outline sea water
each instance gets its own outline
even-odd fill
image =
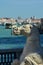
[[[40,34],[40,44],[42,48],[43,46],[43,34]]]
[[[11,34],[12,30],[13,29],[5,29],[5,26],[0,26],[0,49],[3,49],[1,50],[6,49],[12,49],[19,48],[23,48],[25,44],[27,38],[24,36],[20,35],[16,36]],[[42,48],[43,46],[43,34],[40,34],[40,44]],[[1,61],[1,54],[0,56],[0,63]],[[4,61],[4,54],[3,56],[3,63]],[[9,62],[10,60],[10,54],[9,56]],[[12,56],[14,59],[13,55],[12,53]],[[7,58],[7,54],[6,57]],[[7,59],[5,60],[7,61]]]

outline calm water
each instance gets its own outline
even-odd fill
[[[26,41],[26,37],[24,36],[18,35],[20,36],[11,35],[11,31],[13,30],[9,29],[5,29],[5,26],[0,26],[0,49],[8,49],[12,48],[10,49],[15,48],[23,48]],[[42,47],[43,45],[43,35],[40,35],[40,43]],[[3,46],[3,47],[2,48],[2,46]]]
[[[9,29],[5,29],[5,27],[4,26],[0,26],[0,49],[12,49],[19,48],[23,48],[25,44],[26,40],[26,37],[24,36],[19,36],[11,35],[11,31],[13,30]],[[40,35],[40,43],[43,48],[43,35]],[[6,63],[8,61],[7,57],[9,56],[6,54]],[[14,58],[14,54],[12,54],[12,61]],[[3,54],[2,58],[3,56],[3,59],[2,59],[4,63],[4,56]],[[1,61],[1,54],[0,56],[0,63]],[[10,54],[9,57],[9,62],[11,59],[10,58]]]
[[[40,36],[40,43],[43,48],[43,34],[41,35]]]

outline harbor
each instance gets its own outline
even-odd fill
[[[42,15],[43,11],[43,0],[0,0],[0,65],[43,65],[43,13]]]
[[[40,19],[35,19],[31,18],[27,19],[23,20],[25,19],[16,19],[18,20],[7,18],[1,18],[0,21],[0,64],[4,65],[2,64],[7,65],[5,64],[9,65],[7,64],[11,65],[11,61],[12,63],[14,59],[18,58],[19,60],[19,55],[21,55],[23,49],[27,38],[25,38],[27,37],[20,34],[20,29],[21,31],[22,27],[24,27],[24,25],[30,24],[34,25],[33,24],[41,31],[39,31],[40,35],[40,44],[43,49],[43,28],[42,27],[43,25],[42,24]],[[36,22],[31,22],[35,20]],[[36,21],[37,22],[39,23],[37,25]],[[38,20],[39,21],[37,21],[37,20]],[[40,34],[40,32],[41,32],[41,33]],[[41,26],[41,25],[42,25],[42,26]]]

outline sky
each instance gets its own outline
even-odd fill
[[[38,18],[42,18],[43,16],[43,0],[0,0],[0,17],[8,17],[17,18],[19,16],[23,18],[27,18],[32,16],[36,16]]]

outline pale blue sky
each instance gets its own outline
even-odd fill
[[[0,17],[9,17],[18,18],[16,17],[21,16],[23,18],[27,18],[33,16],[35,16],[39,18],[43,17],[43,0],[0,0]]]

